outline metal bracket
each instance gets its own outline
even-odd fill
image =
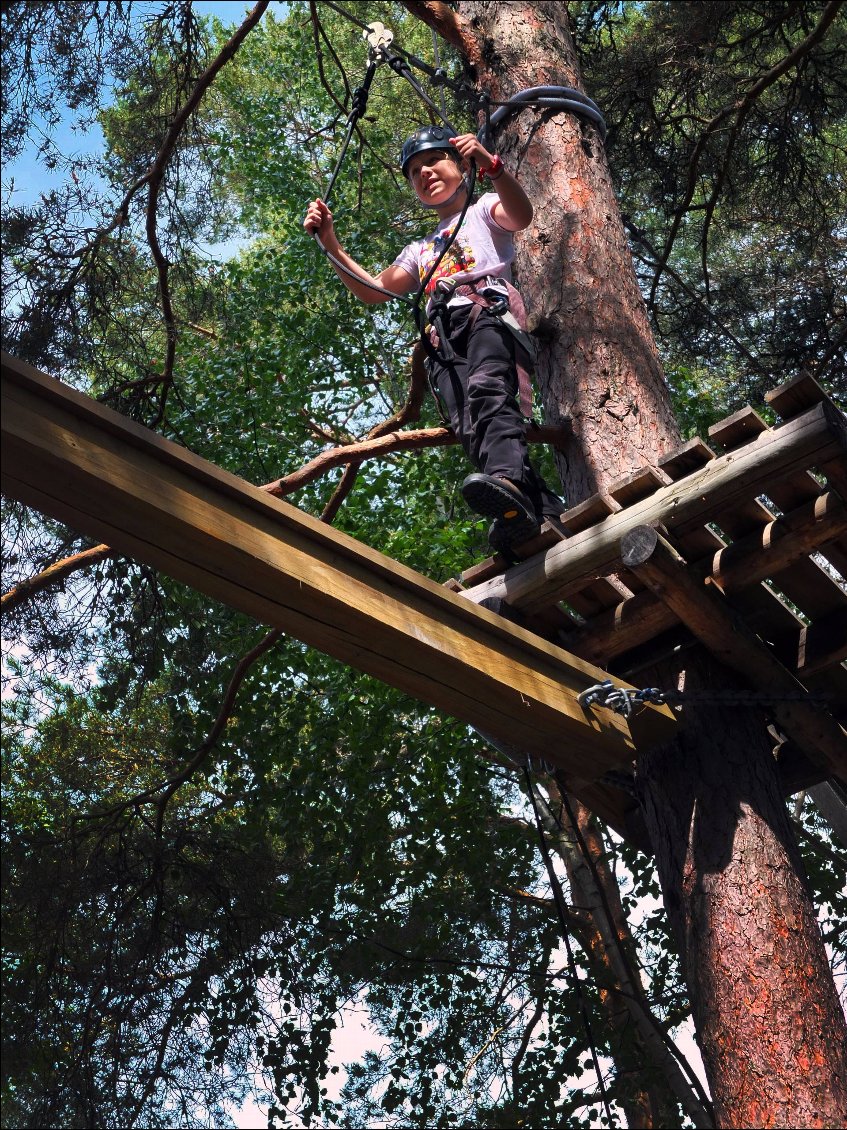
[[[368,45],[370,58],[380,60],[384,58],[386,50],[392,43],[394,39],[394,33],[379,21],[369,24],[363,33],[363,38]]]

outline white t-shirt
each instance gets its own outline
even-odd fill
[[[441,261],[433,278],[427,286],[427,294],[432,294],[439,280],[446,279],[457,285],[490,275],[511,280],[511,263],[514,257],[513,233],[500,226],[492,217],[492,208],[499,198],[494,192],[485,194],[469,207],[457,237]],[[393,263],[422,282],[453,232],[456,221],[461,213],[460,209],[452,216],[442,221],[434,231],[423,239],[408,244]]]

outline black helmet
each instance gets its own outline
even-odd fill
[[[449,143],[450,139],[457,134],[444,126],[432,125],[420,128],[404,142],[401,153],[400,160],[402,172],[405,177],[407,166],[412,157],[419,153],[431,150],[441,150],[458,156],[457,152]]]

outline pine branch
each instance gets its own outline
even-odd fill
[[[114,552],[107,544],[99,545],[60,560],[39,573],[22,581],[2,595],[0,599],[0,610],[4,613],[10,612],[23,603],[53,585],[60,584],[74,573],[84,568],[89,568],[110,556]]]
[[[759,78],[743,96],[730,105],[725,106],[712,117],[698,139],[689,162],[684,200],[676,210],[670,232],[658,261],[649,299],[650,305],[654,302],[660,276],[670,257],[678,232],[695,193],[701,158],[710,139],[726,119],[734,115],[736,118],[712,195],[706,206],[706,223],[704,228],[703,241],[708,238],[708,229],[718,196],[727,176],[728,162],[743,121],[757,99],[784,74],[798,64],[823,37],[843,5],[843,0],[830,0],[822,12],[819,22],[810,34],[778,63]]]
[[[186,124],[220,71],[234,56],[249,33],[260,20],[270,0],[259,0],[240,26],[200,77],[191,93],[175,115],[162,144],[146,176],[149,189],[146,222],[147,239],[156,267],[159,283],[159,293],[167,337],[166,354],[161,379],[161,392],[158,410],[151,426],[156,427],[164,415],[167,393],[173,381],[173,370],[176,352],[177,331],[169,285],[169,265],[158,241],[157,222],[157,206],[166,168]]]
[[[482,49],[482,40],[473,30],[469,22],[458,15],[449,4],[435,0],[401,0],[402,4],[412,15],[431,28],[447,42],[459,50],[464,56],[472,68],[483,66]]]

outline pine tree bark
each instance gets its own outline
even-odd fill
[[[640,752],[638,770],[644,814],[654,849],[667,911],[679,943],[697,1031],[719,1126],[784,1127],[830,1127],[844,1125],[847,1118],[847,1031],[780,787],[764,719],[758,711],[733,709],[729,722],[710,706],[687,705],[682,737],[669,748]],[[684,675],[686,692],[736,685],[709,659],[689,658]]]
[[[719,1126],[833,1126],[847,1124],[847,1032],[784,805],[762,717],[753,711],[724,713],[686,708],[679,738],[670,749],[639,752],[638,778],[667,908],[678,942]],[[521,178],[536,206],[535,221],[518,241],[517,274],[542,349],[537,374],[548,422],[572,421],[572,438],[559,467],[568,504],[575,504],[618,477],[656,460],[679,439],[670,401],[616,205],[603,148],[595,131],[568,114],[540,115],[524,111],[498,138],[498,151]],[[558,2],[458,0],[455,16],[444,4],[406,4],[462,49],[477,84],[499,100],[527,87],[546,84],[583,87],[567,23],[567,6]],[[705,659],[686,655],[686,673],[665,664],[655,685],[719,685],[726,676]]]

